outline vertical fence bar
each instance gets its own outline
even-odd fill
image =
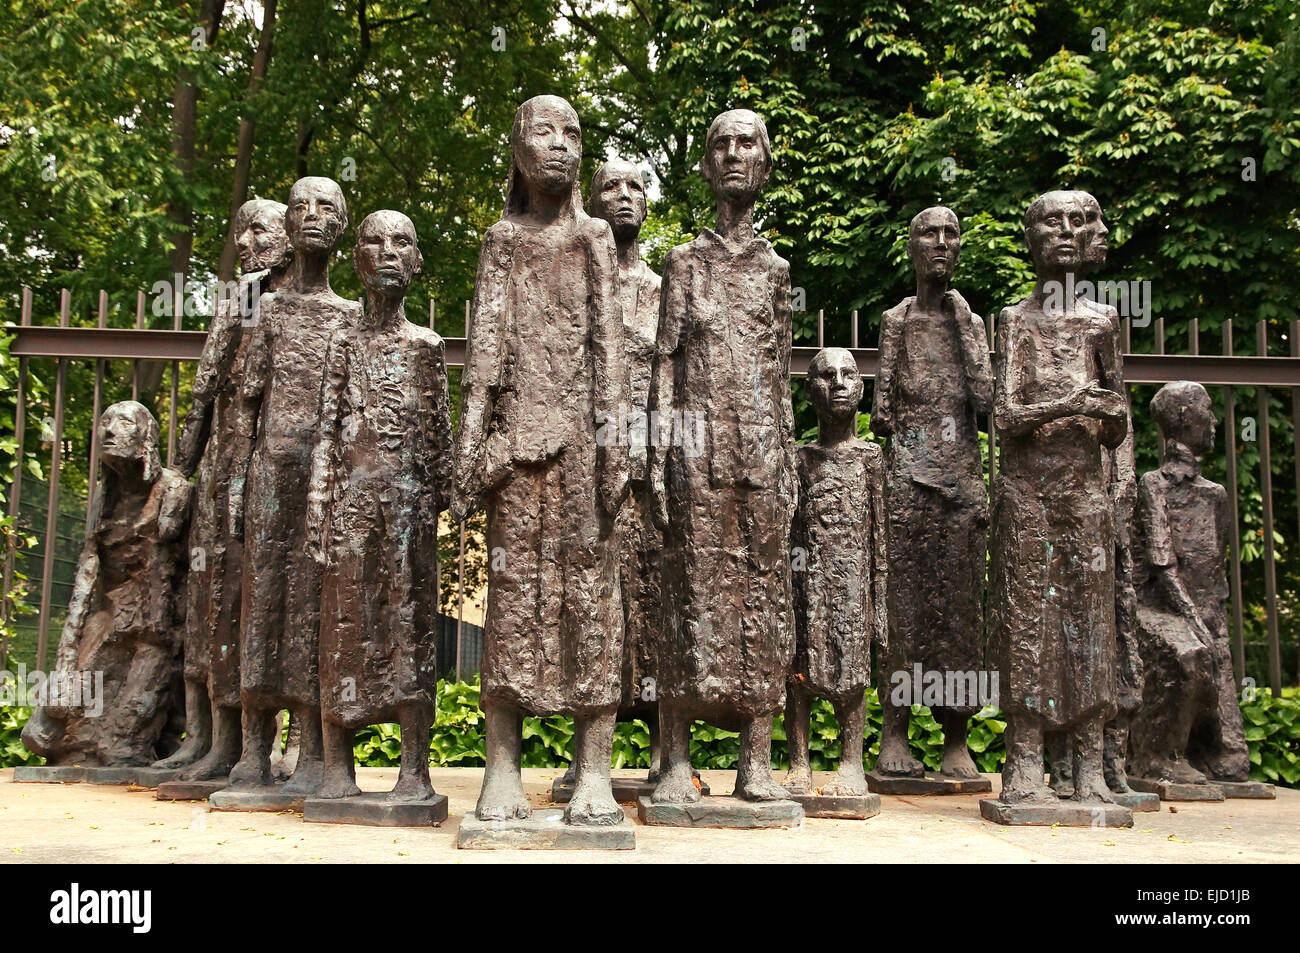
[[[178,403],[180,363],[177,359],[171,362],[169,406],[169,421],[167,451],[167,466],[172,468],[177,446],[177,407]],[[182,322],[183,300],[178,294],[174,310],[173,325],[173,331],[181,331],[183,326]]]
[[[145,322],[145,295],[143,291],[138,291],[137,298],[136,320],[135,325],[136,330],[143,330]],[[132,359],[132,400],[139,401],[139,359]]]
[[[28,358],[20,357],[18,363],[18,372],[15,399],[15,466],[10,490],[8,512],[16,524],[20,509],[23,469],[25,461],[26,401]],[[6,627],[13,616],[13,600],[11,596],[17,542],[11,538],[4,554],[3,573],[3,592],[0,596],[0,610]],[[23,286],[21,296],[20,326],[29,326],[31,322],[32,302],[32,290]],[[4,669],[7,663],[8,641],[0,637],[0,670]]]
[[[1238,489],[1237,441],[1235,388],[1227,385],[1224,389],[1225,399],[1224,437],[1225,435],[1227,494],[1229,509],[1229,537],[1231,598],[1233,610],[1232,642],[1235,677],[1238,685],[1245,676],[1244,661],[1244,627],[1243,618]],[[1223,354],[1232,357],[1234,349],[1232,318],[1223,323]]]
[[[95,381],[93,395],[93,409],[91,421],[91,446],[88,476],[86,522],[89,531],[97,482],[100,452],[98,424],[101,411],[103,383],[106,363],[104,359],[97,359]],[[98,328],[107,328],[108,297],[102,289],[99,293],[98,316]]]
[[[1199,355],[1199,317],[1192,317],[1189,326],[1189,338],[1188,342],[1189,350],[1189,354],[1195,356]]]
[[[459,525],[458,554],[458,597],[456,639],[456,664],[455,675],[458,682],[463,680],[463,626],[465,591],[464,557],[465,551],[465,521],[461,520]],[[468,339],[469,335],[471,302],[465,300],[464,335]],[[467,339],[466,360],[468,363],[468,340]]]
[[[824,347],[824,310],[819,309],[818,316],[818,333],[817,337],[819,349]]]
[[[57,543],[57,525],[66,383],[67,358],[59,357],[57,363],[54,408],[54,421],[44,546],[42,588],[38,629],[38,642],[35,666],[44,670],[48,646],[48,632],[50,620],[55,554]],[[60,327],[70,327],[70,291],[64,287],[61,291],[60,310]]]
[[[1267,386],[1256,386],[1258,419],[1257,427],[1260,449],[1261,479],[1261,492],[1263,508],[1263,534],[1265,561],[1264,565],[1267,607],[1267,626],[1269,645],[1269,677],[1274,697],[1280,697],[1281,685],[1280,637],[1277,613],[1277,598],[1272,489],[1270,423],[1269,419],[1270,399]],[[1268,357],[1267,322],[1262,320],[1256,324],[1257,356]]]
[[[1295,478],[1297,497],[1297,543],[1300,544],[1300,439],[1296,439],[1297,430],[1300,426],[1300,387],[1292,387],[1292,415],[1293,437],[1293,453],[1295,469]],[[1290,352],[1292,357],[1300,357],[1300,320],[1293,320],[1290,327]]]
[[[1154,320],[1155,334],[1154,353],[1159,354],[1165,354],[1164,318],[1162,317]]]
[[[859,313],[857,309],[854,309],[851,314],[851,346],[854,350],[859,348]]]

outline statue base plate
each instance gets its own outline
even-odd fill
[[[1112,796],[1116,804],[1135,812],[1149,812],[1160,811],[1160,797],[1153,793],[1131,791],[1127,793],[1120,793],[1112,792]]]
[[[213,794],[224,789],[229,783],[227,778],[195,781],[179,780],[171,780],[158,785],[155,798],[159,800],[175,801],[196,800],[207,800]]]
[[[704,828],[757,829],[799,827],[805,818],[803,808],[793,800],[761,801],[749,801],[732,796],[707,797],[691,803],[677,804],[657,804],[648,796],[638,799],[638,817],[646,825]]]
[[[1065,801],[1046,803],[1007,804],[997,799],[987,798],[980,800],[980,813],[984,819],[1003,826],[1038,826],[1128,828],[1133,826],[1132,810],[1117,804],[1090,804]]]
[[[134,785],[151,788],[174,777],[181,769],[157,769],[144,766],[25,766],[15,767],[14,782],[67,783],[77,782],[107,785]]]
[[[226,788],[213,793],[209,798],[210,808],[214,811],[259,812],[288,812],[302,813],[306,795],[286,793],[281,788],[270,788],[234,790]]]
[[[1220,802],[1224,800],[1224,793],[1221,787],[1216,783],[1191,784],[1145,778],[1135,778],[1129,777],[1129,787],[1136,791],[1155,794],[1163,801],[1206,802]]]
[[[951,778],[928,771],[923,777],[906,777],[882,774],[873,770],[866,773],[867,784],[870,791],[877,794],[902,795],[946,795],[984,793],[992,793],[992,783],[990,779],[982,777],[971,779]]]
[[[1277,798],[1275,786],[1270,783],[1250,781],[1243,782],[1215,780],[1210,783],[1222,790],[1226,799],[1273,799]]]
[[[159,768],[147,767],[145,768],[137,768],[132,779],[132,783],[139,787],[154,789],[165,783],[172,782],[185,768]]]
[[[359,795],[343,798],[309,798],[304,801],[303,816],[304,822],[344,824],[385,827],[437,827],[448,818],[448,797],[435,794],[433,798],[421,801],[393,801],[387,792],[366,792]]]
[[[614,798],[619,803],[635,803],[643,796],[650,797],[658,783],[644,778],[611,778],[611,786]],[[574,783],[566,783],[562,777],[554,779],[551,790],[551,802],[556,803],[568,803],[573,796]],[[710,795],[710,787],[700,778],[701,790],[702,795]]]
[[[791,794],[791,800],[801,806],[806,817],[815,818],[865,820],[881,812],[881,795],[870,793],[861,796],[845,795],[826,795],[811,793],[804,795]]]
[[[462,819],[457,837],[457,847],[463,849],[509,849],[542,850],[582,849],[630,850],[635,848],[635,825],[626,817],[619,823],[606,826],[565,824],[563,817],[564,809],[536,809],[528,819],[482,821],[471,811]]]
[[[14,770],[13,781],[23,783],[78,783],[84,781],[85,768],[78,766],[17,766]]]

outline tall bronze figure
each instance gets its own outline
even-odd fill
[[[325,767],[319,798],[347,798],[361,793],[354,780],[353,735],[357,727],[396,720],[402,733],[402,762],[391,800],[426,801],[434,797],[428,769],[428,738],[433,721],[438,674],[436,662],[437,521],[450,493],[451,427],[443,340],[433,331],[407,322],[402,304],[410,281],[423,265],[413,222],[398,211],[376,211],[357,227],[353,264],[366,289],[366,307],[353,326],[337,329],[330,340],[322,402],[320,436],[315,448],[307,514],[309,549],[324,567],[319,652]]]
[[[241,694],[243,709],[243,755],[231,773],[231,791],[263,788],[271,782],[269,759],[275,724],[265,716],[285,707],[302,726],[301,749],[295,771],[285,784],[286,795],[313,794],[322,782],[323,770],[317,654],[322,571],[309,553],[307,543],[312,534],[306,518],[312,453],[320,428],[320,402],[328,342],[335,331],[353,325],[361,308],[333,293],[329,281],[329,261],[347,223],[346,201],[338,184],[328,178],[310,177],[296,181],[290,193],[284,224],[295,257],[283,282],[274,292],[261,296],[258,327],[262,340],[253,345],[256,358],[245,375],[244,396],[257,406],[256,435],[245,492],[241,659]]]
[[[518,821],[531,816],[520,776],[522,715],[569,712],[575,716],[576,788],[563,816],[569,825],[614,826],[625,819],[610,790],[612,733],[621,691],[623,617],[618,588],[618,552],[615,522],[628,479],[627,446],[616,439],[598,440],[599,421],[612,421],[627,403],[627,374],[615,244],[609,223],[585,214],[579,196],[580,126],[572,107],[557,96],[537,96],[519,107],[511,136],[511,158],[504,217],[485,234],[476,280],[454,472],[453,521],[486,504],[489,590],[482,665],[482,705],[486,720],[486,771],[475,814],[480,821]]]
[[[840,729],[840,761],[836,775],[818,794],[833,798],[864,798],[868,793],[863,762],[866,690],[870,683],[870,654],[873,641],[882,647],[887,636],[886,594],[888,589],[883,451],[874,443],[861,440],[857,434],[858,406],[865,388],[852,353],[842,348],[826,348],[814,355],[807,374],[807,393],[819,420],[817,441],[798,447],[799,500],[792,537],[796,648],[787,694],[785,723],[791,770],[782,784],[793,796],[813,793],[809,745],[810,705],[816,696],[832,701]],[[878,801],[864,816],[878,811]]]
[[[696,718],[741,729],[736,796],[749,801],[786,800],[789,794],[771,777],[770,744],[772,715],[781,708],[794,645],[789,537],[797,490],[792,407],[788,376],[791,346],[790,267],[753,228],[754,204],[773,167],[770,146],[763,120],[746,109],[719,114],[708,130],[701,168],[717,199],[717,230],[705,228],[694,241],[671,249],[664,268],[656,362],[648,408],[661,429],[649,449],[654,519],[665,529],[663,569],[663,622],[655,641],[665,764],[652,801],[676,805],[699,800],[689,760],[690,724]]]
[[[968,682],[949,673],[975,673],[981,666],[983,602],[988,523],[988,505],[979,440],[979,418],[992,408],[992,372],[984,323],[950,283],[960,256],[961,238],[958,216],[946,207],[930,207],[912,219],[907,246],[916,277],[916,294],[883,314],[880,337],[880,361],[871,420],[873,432],[889,437],[886,452],[886,489],[890,559],[889,637],[879,654],[878,682],[883,713],[882,745],[873,776],[876,788],[891,793],[890,778],[923,778],[925,766],[908,751],[909,707],[922,699],[898,698],[890,683],[911,684],[914,667],[941,674],[946,684],[963,690],[933,708],[946,736],[940,776],[928,786],[906,788],[909,794],[992,788],[980,778],[966,745],[968,718],[982,706],[977,697],[964,697]]]
[[[1001,802],[982,801],[981,810],[1003,823],[1045,823],[1054,812],[1062,824],[1131,825],[1131,812],[1114,806],[1102,770],[1103,725],[1115,714],[1116,675],[1114,525],[1102,452],[1123,442],[1127,420],[1117,328],[1111,318],[1063,293],[1067,275],[1078,270],[1081,259],[1079,237],[1086,215],[1075,192],[1046,192],[1030,205],[1025,216],[1025,234],[1038,282],[1029,298],[1001,312],[997,332],[996,425],[1002,460],[995,485],[990,650],[1000,669],[1002,706],[1009,723]],[[1043,734],[1055,731],[1068,732],[1074,745],[1074,801],[1106,805],[1112,811],[1059,813],[1057,794],[1043,782]],[[1046,807],[1038,812],[1007,812],[1006,806]]]
[[[112,767],[149,765],[162,753],[156,750],[169,716],[174,685],[179,682],[184,604],[184,577],[188,561],[184,545],[191,504],[191,486],[179,472],[162,467],[158,451],[158,424],[141,403],[125,401],[108,406],[99,419],[102,478],[95,491],[90,520],[54,665],[45,687],[47,704],[37,706],[21,733],[22,743],[52,766],[77,765]]]
[[[258,198],[243,204],[236,214],[235,234],[242,272],[235,300],[219,300],[193,383],[192,404],[180,442],[179,469],[188,477],[198,470],[189,540],[193,566],[188,575],[184,660],[186,687],[186,740],[174,756],[158,763],[158,767],[188,766],[178,777],[194,781],[224,778],[241,754],[241,718],[239,648],[241,590],[243,498],[255,424],[249,403],[243,398],[242,386],[252,347],[259,345],[260,296],[278,288],[291,257],[284,225],[284,204]]]

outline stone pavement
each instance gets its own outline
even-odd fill
[[[450,818],[438,829],[400,829],[307,824],[297,814],[209,813],[204,802],[159,802],[150,791],[87,785],[14,784],[11,770],[0,771],[0,862],[74,863],[466,863],[810,862],[1131,863],[1267,863],[1300,861],[1300,791],[1279,789],[1276,801],[1233,800],[1222,803],[1163,804],[1159,813],[1136,814],[1132,830],[1000,828],[980,818],[977,794],[940,797],[884,796],[882,812],[868,821],[806,820],[800,830],[694,830],[638,826],[636,851],[475,851],[455,849],[456,829],[465,812],[474,810],[482,769],[432,769],[434,788],[450,798]],[[553,769],[525,769],[525,788],[536,806],[547,806]],[[361,768],[357,779],[364,790],[384,790],[392,786],[397,770]],[[735,772],[704,771],[703,775],[716,793],[731,793]]]

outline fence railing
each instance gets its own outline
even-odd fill
[[[1229,565],[1232,613],[1231,627],[1234,665],[1238,682],[1245,674],[1238,461],[1236,452],[1238,386],[1256,389],[1256,419],[1260,464],[1259,482],[1263,503],[1263,557],[1269,681],[1276,695],[1282,683],[1269,414],[1270,387],[1290,390],[1293,425],[1300,422],[1300,321],[1290,324],[1288,356],[1269,356],[1267,323],[1257,323],[1255,355],[1234,354],[1231,321],[1222,330],[1222,354],[1201,354],[1199,323],[1194,317],[1189,323],[1188,354],[1165,354],[1163,318],[1153,321],[1155,349],[1150,353],[1131,352],[1132,322],[1126,318],[1123,329],[1125,378],[1128,385],[1159,384],[1184,379],[1223,389],[1225,415],[1220,446],[1224,454],[1230,516]],[[145,295],[137,295],[135,329],[108,328],[108,295],[99,293],[97,328],[70,326],[70,292],[61,291],[58,326],[32,324],[32,292],[22,289],[20,325],[5,329],[11,336],[10,355],[18,359],[15,424],[16,458],[24,460],[30,358],[53,358],[56,362],[44,540],[57,537],[68,363],[76,359],[95,362],[92,422],[99,418],[107,360],[131,360],[133,398],[139,395],[141,362],[166,362],[169,366],[166,460],[170,466],[176,451],[180,365],[199,361],[207,332],[180,330],[180,308],[172,330],[145,330]],[[37,659],[46,659],[50,622],[57,608],[53,602],[55,546],[45,545],[38,619]],[[878,361],[877,349],[859,347],[858,312],[852,312],[848,344],[864,377],[874,379]],[[464,571],[465,531],[461,525],[458,546],[457,675],[464,657]],[[818,347],[797,346],[792,349],[791,374],[802,377],[825,338],[825,315],[818,312]],[[14,555],[12,546],[3,558],[3,619],[8,623],[13,618],[12,588]],[[464,366],[465,337],[445,338],[447,366]],[[23,488],[22,466],[16,467],[9,497],[9,515],[20,513]],[[98,468],[98,440],[93,427],[90,435],[89,484],[93,488]],[[1295,484],[1300,495],[1300,453],[1296,454]],[[0,666],[4,665],[6,646],[0,639]],[[432,328],[434,307],[430,301],[429,323]],[[468,326],[469,302],[465,302],[465,319]]]

